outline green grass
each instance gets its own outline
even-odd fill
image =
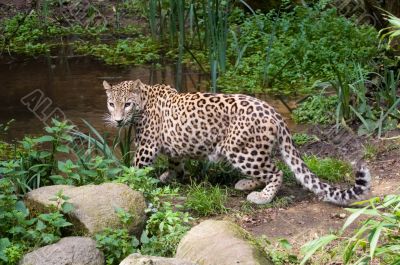
[[[294,134],[293,134],[292,138],[294,142],[297,146],[301,146],[310,143],[315,142],[319,140],[317,136],[313,135],[311,135],[304,133],[296,133]]]
[[[316,174],[320,178],[332,182],[350,181],[352,174],[352,168],[351,164],[345,161],[334,158],[326,157],[328,158],[320,158],[314,155],[306,156],[303,157],[304,161],[311,171]]]
[[[331,182],[335,182],[352,181],[352,168],[351,164],[345,161],[334,158],[326,157],[328,158],[320,158],[314,155],[304,155],[303,159],[305,163],[313,173],[314,173],[320,178]],[[292,183],[296,182],[293,173],[287,165],[281,161],[277,161],[276,165],[279,169],[283,171],[284,175],[284,182]]]
[[[377,155],[379,151],[377,147],[375,145],[368,143],[364,145],[363,150],[363,158],[369,160],[375,160]]]
[[[225,204],[227,200],[227,190],[218,186],[212,186],[206,183],[202,183],[200,184],[193,184],[189,187],[187,195],[187,199],[185,203],[185,207],[200,216],[206,216],[218,214],[226,212]]]

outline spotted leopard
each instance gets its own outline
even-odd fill
[[[107,122],[114,126],[123,126],[131,122],[133,113],[141,113],[134,120],[136,131],[136,144],[137,148],[134,166],[141,167],[151,165],[160,153],[168,155],[171,159],[171,163],[174,169],[166,172],[162,177],[166,178],[183,169],[181,160],[188,157],[195,158],[207,158],[212,161],[226,160],[235,168],[251,178],[243,179],[236,183],[235,188],[239,190],[253,190],[257,188],[263,188],[260,192],[254,191],[247,195],[248,201],[258,204],[268,203],[274,198],[283,181],[283,173],[274,164],[271,155],[273,147],[277,146],[285,162],[294,173],[297,181],[307,189],[315,193],[320,199],[340,205],[346,205],[355,200],[361,199],[370,189],[370,176],[369,171],[365,166],[361,166],[356,173],[354,187],[342,190],[323,182],[312,173],[303,161],[293,142],[287,126],[281,116],[268,104],[258,99],[245,95],[235,94],[193,93],[179,93],[172,87],[165,85],[156,85],[152,86],[144,84],[139,80],[134,81],[125,81],[115,85],[111,85],[104,80],[103,85],[107,95],[107,104],[109,112]]]

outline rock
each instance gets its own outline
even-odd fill
[[[146,204],[143,196],[141,192],[134,191],[125,184],[109,183],[105,183],[100,185],[88,185],[79,187],[60,185],[49,186],[36,189],[30,192],[25,195],[25,202],[30,211],[45,212],[56,202],[48,200],[54,197],[58,191],[63,190],[63,194],[71,198],[67,201],[73,204],[74,210],[68,214],[68,218],[74,225],[74,232],[79,232],[84,234],[93,235],[104,230],[106,227],[115,228],[120,228],[123,226],[116,212],[116,208],[121,208],[133,215],[134,219],[127,229],[138,236],[141,233],[145,223],[146,216],[145,212]]]
[[[93,239],[84,237],[68,237],[60,239],[60,241],[54,244],[42,247],[25,255],[20,262],[19,265],[104,265],[104,256],[102,252],[96,248],[96,243]]]
[[[143,256],[139,254],[131,254],[131,255],[124,259],[120,264],[121,265],[197,265],[194,263],[192,263],[181,259],[173,258],[158,257],[152,256]]]
[[[235,224],[227,221],[206,220],[193,228],[186,234],[179,244],[177,250],[176,257],[194,262],[200,265],[231,265],[235,264],[246,265],[267,265],[272,264],[260,249],[254,246],[251,241],[251,236],[244,230]]]

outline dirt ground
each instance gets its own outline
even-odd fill
[[[297,185],[284,185],[278,194],[276,200],[285,196],[292,199],[288,205],[278,206],[270,208],[257,208],[247,213],[243,212],[243,208],[238,207],[244,203],[243,196],[230,198],[230,209],[237,209],[239,214],[232,214],[227,218],[232,218],[245,229],[256,236],[265,235],[270,240],[286,238],[296,250],[308,241],[337,230],[341,228],[349,214],[345,208],[323,202],[318,201],[314,195]],[[322,157],[326,156],[337,157],[351,162],[355,164],[362,159],[367,165],[370,170],[372,178],[372,188],[370,197],[400,193],[400,137],[390,140],[375,140],[359,137],[346,131],[342,131],[337,134],[327,129],[322,130],[315,127],[309,129],[308,133],[315,134],[321,140],[304,146],[300,149],[302,153],[315,154]],[[374,157],[368,160],[363,159],[365,146],[369,144],[374,146],[377,152]],[[399,132],[392,132],[392,136],[399,135]]]

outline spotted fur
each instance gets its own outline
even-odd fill
[[[367,193],[370,187],[370,175],[368,169],[363,166],[357,171],[355,185],[351,188],[342,190],[323,182],[313,174],[305,164],[294,145],[287,126],[281,116],[273,108],[263,101],[249,96],[236,94],[190,93],[179,93],[172,87],[165,85],[158,85],[150,86],[137,81],[127,81],[111,86],[107,82],[103,84],[108,97],[108,106],[110,113],[108,123],[121,126],[131,121],[133,113],[141,113],[140,117],[135,117],[137,150],[134,165],[138,167],[149,166],[161,152],[172,158],[172,163],[177,169],[182,170],[181,160],[188,157],[197,158],[207,158],[213,161],[224,159],[252,179],[244,179],[235,184],[235,188],[241,190],[253,190],[259,187],[263,187],[262,191],[249,193],[247,200],[259,204],[270,202],[276,194],[282,183],[283,174],[273,163],[271,153],[274,146],[278,146],[283,159],[294,173],[296,178],[304,187],[318,195],[322,200],[345,206],[352,201],[357,200]],[[173,174],[169,170],[162,178],[166,178]]]

